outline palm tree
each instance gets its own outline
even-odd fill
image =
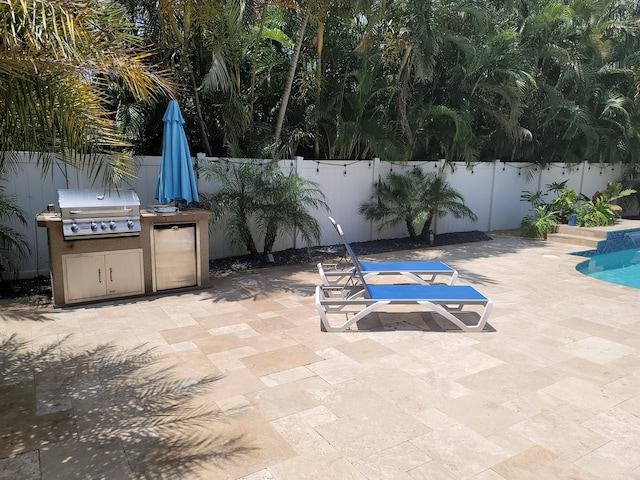
[[[463,0],[451,2],[444,2],[436,0],[398,1],[388,5],[388,19],[385,25],[383,60],[397,68],[397,93],[395,97],[396,115],[408,144],[413,146],[415,133],[410,114],[410,103],[415,102],[414,96],[433,91],[433,84],[441,70],[448,74],[452,67],[469,63],[469,58],[473,58],[472,43],[466,36],[469,32],[463,30],[464,25],[487,25],[487,9],[482,9],[473,2]],[[447,89],[453,88],[454,83],[448,83]],[[453,106],[447,102],[443,102],[444,106]]]
[[[145,63],[146,53],[140,49],[136,37],[131,35],[132,25],[123,20],[123,9],[114,2],[67,0],[0,1],[0,17],[3,41],[0,45],[0,164],[0,173],[14,164],[17,156],[11,152],[24,151],[36,152],[44,172],[49,171],[54,162],[61,161],[96,175],[102,170],[107,184],[134,175],[135,164],[127,150],[128,145],[109,109],[109,97],[105,93],[111,82],[118,81],[137,99],[153,101],[160,95],[170,94],[173,87],[167,76],[156,68]]]
[[[277,165],[273,164],[264,170],[259,189],[262,193],[263,198],[258,209],[258,223],[265,234],[264,249],[263,253],[266,258],[271,252],[277,238],[281,233],[288,233],[294,236],[298,233],[308,245],[319,242],[321,237],[320,226],[315,216],[308,211],[309,207],[317,211],[321,208],[328,210],[324,195],[321,190],[319,184],[299,176],[292,169],[286,176]]]
[[[541,163],[562,161],[579,162],[586,160],[591,162],[630,161],[636,157],[640,137],[634,124],[638,118],[633,99],[636,95],[638,63],[636,30],[638,10],[628,2],[547,2],[530,3],[529,17],[524,20],[519,31],[521,52],[527,59],[531,76],[535,78],[537,89],[531,92],[525,102],[528,107],[524,113],[524,121],[533,128],[534,141],[522,150],[521,157]]]
[[[224,25],[224,6],[222,2],[207,2],[167,0],[147,0],[141,1],[123,0],[130,20],[141,25],[140,35],[155,52],[155,60],[166,68],[170,67],[188,93],[189,104],[193,106],[201,144],[206,154],[212,156],[201,96],[204,89],[229,91],[233,84],[232,74],[227,64],[227,52],[222,46],[222,36],[215,35],[219,28],[213,28],[214,22]],[[238,1],[230,1],[228,10],[232,10],[237,13],[240,9]],[[237,18],[229,19],[228,25],[236,25]]]
[[[201,173],[209,180],[220,182],[223,186],[217,193],[210,195],[203,194],[200,205],[215,212],[215,219],[226,219],[225,234],[233,245],[245,247],[255,259],[260,257],[252,231],[251,224],[255,223],[259,232],[264,233],[264,257],[271,253],[273,246],[279,235],[283,233],[299,234],[309,244],[320,239],[320,227],[314,216],[309,213],[308,208],[327,208],[324,197],[317,183],[305,179],[292,172],[284,175],[277,164],[226,162],[211,163],[202,168]]]
[[[325,108],[317,107],[327,114],[317,123],[327,144],[326,149],[329,159],[364,159],[376,156],[392,161],[403,160],[402,138],[394,129],[392,124],[386,117],[384,109],[380,107],[380,102],[391,94],[394,88],[392,82],[380,74],[380,70],[374,62],[365,60],[365,63],[355,70],[347,73],[340,92],[333,100],[325,101]]]
[[[476,221],[477,217],[473,211],[464,204],[464,200],[462,195],[450,186],[443,172],[437,174],[433,173],[428,181],[423,200],[427,207],[426,218],[420,236],[423,241],[427,239],[433,220],[451,214],[457,219],[466,218]]]
[[[273,161],[277,160],[279,144],[288,104],[292,89],[302,44],[311,12],[311,8],[305,8],[302,12],[294,49],[291,58],[285,86],[280,103],[275,129],[273,149]]]
[[[359,206],[359,211],[367,220],[380,222],[379,229],[389,226],[395,226],[404,222],[412,242],[420,241],[426,241],[434,219],[450,213],[456,218],[467,217],[475,221],[477,217],[464,203],[462,196],[447,183],[443,172],[425,174],[420,168],[416,168],[403,174],[391,172],[386,176],[385,181],[378,182],[374,191],[367,202]],[[416,234],[420,228],[420,235]]]
[[[3,223],[12,219],[16,219],[23,224],[26,224],[26,218],[23,211],[15,204],[14,199],[5,193],[4,188],[0,184],[0,279],[4,278],[5,274],[14,275],[19,269],[20,261],[30,253],[30,248],[25,237],[14,229]]]
[[[204,208],[211,210],[215,213],[214,221],[220,221],[222,217],[226,219],[225,232],[227,238],[233,246],[244,248],[255,258],[259,258],[259,253],[250,228],[250,221],[258,209],[260,202],[260,192],[256,190],[255,184],[262,166],[257,164],[250,163],[224,162],[211,162],[200,169],[200,173],[209,181],[215,181],[221,183],[221,188],[216,194],[202,194],[200,205]]]

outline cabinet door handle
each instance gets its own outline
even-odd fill
[[[113,271],[111,267],[109,270],[110,276],[110,282],[113,282],[113,274],[112,276]]]
[[[99,283],[102,283],[101,273],[101,269],[99,267],[98,271]]]

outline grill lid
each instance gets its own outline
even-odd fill
[[[70,190],[62,189],[57,191],[62,221],[63,237],[67,240],[71,240],[91,238],[105,238],[113,236],[129,236],[140,235],[141,229],[139,199],[135,191],[129,189],[112,192],[106,192],[100,189]]]
[[[98,210],[126,210],[130,207],[138,211],[140,202],[138,196],[134,190],[130,189],[111,192],[105,191],[101,189],[60,189],[58,192],[58,202],[60,209],[81,209],[94,211]]]

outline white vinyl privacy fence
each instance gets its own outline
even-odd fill
[[[463,195],[465,202],[479,218],[476,222],[466,219],[456,219],[450,216],[438,219],[435,225],[436,234],[474,230],[491,231],[519,228],[521,218],[529,213],[529,204],[520,200],[522,192],[544,190],[547,184],[568,180],[567,186],[590,197],[597,191],[606,188],[607,182],[621,180],[622,165],[591,165],[586,163],[567,167],[563,164],[555,164],[534,170],[515,163],[492,162],[476,164],[472,169],[461,163],[446,165],[448,183]],[[426,171],[435,171],[443,166],[443,162],[412,162],[406,166],[381,161],[307,160],[299,158],[281,161],[280,166],[286,173],[292,168],[301,176],[320,184],[331,212],[317,211],[317,216],[322,228],[321,245],[339,244],[339,238],[327,219],[329,213],[342,224],[349,239],[354,242],[386,238],[399,238],[408,236],[404,224],[396,228],[379,230],[377,226],[365,220],[358,212],[358,207],[369,198],[375,183],[390,171],[400,172],[419,167]],[[49,272],[46,228],[38,228],[34,218],[51,204],[57,205],[57,190],[63,188],[89,188],[95,185],[84,175],[70,168],[58,168],[43,178],[39,165],[25,156],[18,169],[4,183],[5,192],[13,196],[26,214],[29,223],[25,226],[12,222],[11,226],[28,237],[33,252],[20,271],[20,277],[27,278]],[[141,208],[157,204],[155,193],[161,158],[156,156],[138,157],[139,165],[137,177],[130,185],[140,196]],[[224,236],[222,225],[216,224],[210,232],[210,258],[217,258],[246,253],[232,250]],[[305,246],[299,238],[282,238],[275,244],[274,251]],[[198,177],[199,192],[215,192],[217,187]],[[213,158],[205,158],[200,155],[196,163],[228,160]],[[244,160],[235,159],[229,161],[240,162]]]

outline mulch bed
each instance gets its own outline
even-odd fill
[[[346,251],[343,244],[334,245],[295,249],[289,249],[273,253],[274,263],[268,262],[261,259],[255,259],[248,255],[223,258],[210,261],[210,272],[214,274],[227,274],[231,272],[263,268],[279,265],[289,265],[309,263],[314,263],[324,260],[342,257]],[[480,231],[470,231],[436,235],[433,247],[424,242],[411,242],[409,238],[389,239],[361,242],[350,242],[356,255],[370,255],[395,251],[431,248],[436,248],[440,246],[493,240],[490,236]]]

